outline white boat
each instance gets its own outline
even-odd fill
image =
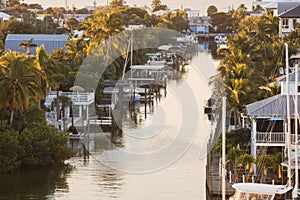
[[[214,41],[219,44],[226,44],[227,42],[227,36],[224,34],[219,34],[214,37]]]
[[[233,200],[273,200],[277,194],[278,195],[284,194],[286,193],[292,189],[292,187],[290,187],[283,185],[262,184],[260,183],[237,183],[232,186],[235,190],[235,194],[231,197],[228,199]]]

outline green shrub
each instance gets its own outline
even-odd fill
[[[21,166],[21,162],[19,159],[19,154],[23,152],[23,148],[19,145],[18,137],[18,133],[15,131],[9,130],[5,130],[7,131],[2,132],[0,138],[0,173],[11,172],[12,172]]]
[[[59,165],[63,164],[65,160],[70,158],[73,154],[73,151],[66,146],[68,139],[67,134],[60,132],[53,127],[45,124],[34,125],[32,128],[27,128],[22,131],[20,135],[16,130],[6,130],[1,133],[0,142],[0,173],[12,172],[17,169],[21,167],[29,167],[48,166]]]
[[[68,138],[66,134],[61,133],[52,126],[44,125],[39,125],[31,129],[25,129],[20,136],[20,145],[24,147],[24,153],[20,157],[23,166],[46,166],[51,165],[62,164],[64,160],[69,159],[72,155],[72,150],[67,148],[66,145]]]

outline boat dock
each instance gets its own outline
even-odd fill
[[[218,155],[214,155],[210,163],[208,162],[207,164],[206,177],[207,195],[207,199],[221,199],[222,193],[222,177],[220,173],[221,168],[219,166],[220,156]],[[235,191],[232,186],[233,184],[234,183],[230,183],[229,180],[226,180],[226,196],[229,197],[234,194]],[[209,158],[213,155],[211,155],[207,157]]]

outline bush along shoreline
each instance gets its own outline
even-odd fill
[[[4,130],[0,134],[0,173],[4,173],[13,172],[22,168],[47,167],[56,166],[60,166],[64,165],[64,161],[72,157],[74,153],[71,148],[67,148],[68,137],[67,133],[62,133],[60,132],[52,126],[44,124],[39,124],[30,128],[26,128],[20,133],[12,129],[8,129]]]

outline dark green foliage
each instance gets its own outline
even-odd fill
[[[222,33],[226,32],[230,32],[232,31],[231,29],[233,21],[231,15],[227,13],[223,12],[214,12],[210,14],[212,27],[210,31],[214,31]]]
[[[1,134],[0,141],[0,173],[11,172],[20,168],[21,167],[27,167],[50,166],[59,165],[63,164],[64,160],[69,159],[73,154],[72,150],[67,148],[66,145],[68,138],[66,134],[60,132],[53,127],[45,124],[40,124],[33,127],[24,129],[21,134],[18,134],[17,131],[11,130],[6,130]]]
[[[234,146],[240,145],[241,150],[242,149],[244,149],[248,148],[250,142],[251,132],[250,130],[246,128],[241,128],[243,129],[239,129],[231,131],[227,133],[226,134],[227,144],[231,144],[229,145]]]
[[[20,145],[24,147],[24,154],[20,157],[23,166],[46,166],[56,164],[61,164],[65,160],[72,156],[71,150],[66,148],[66,144],[68,140],[68,136],[59,132],[53,127],[46,125],[39,125],[31,129],[25,129],[20,136]]]
[[[2,133],[1,132],[0,143],[0,172],[12,172],[19,167],[20,167],[21,163],[19,159],[19,155],[22,151],[23,153],[23,149],[19,144],[19,136],[17,132],[11,130],[7,130]]]
[[[244,128],[240,128],[242,129],[237,129],[226,133],[226,151],[230,156],[230,154],[239,155],[244,151],[250,148],[249,147],[251,137],[251,133],[250,129]],[[215,152],[221,152],[221,148],[222,144],[221,141],[222,135],[220,135],[218,142],[215,148]]]

